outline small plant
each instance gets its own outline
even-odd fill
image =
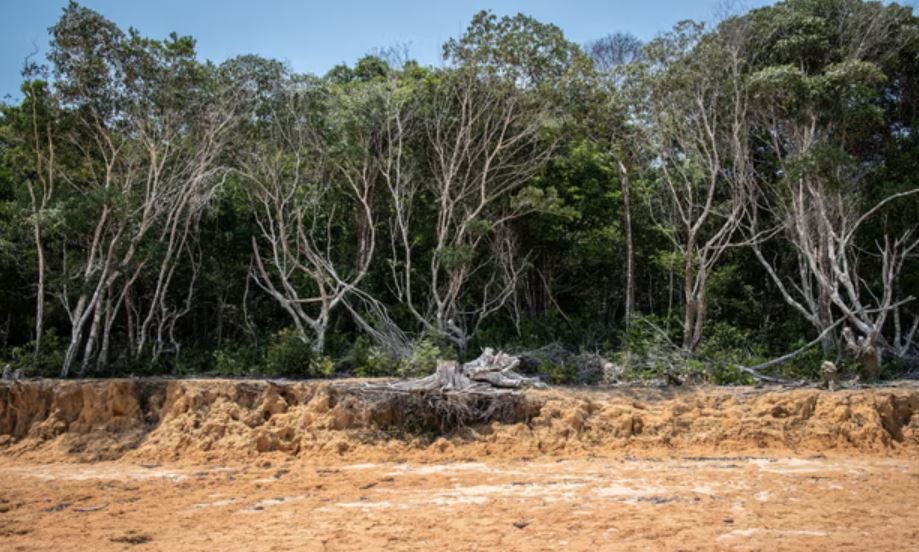
[[[34,342],[30,342],[21,347],[14,347],[9,350],[10,364],[13,369],[21,369],[24,375],[30,377],[34,376],[43,377],[56,377],[59,373],[64,360],[64,347],[54,328],[49,328],[45,333],[42,340],[41,355],[37,358],[34,351]]]
[[[309,362],[309,377],[319,378],[330,377],[335,373],[336,366],[334,360],[328,356],[322,355],[311,358]]]
[[[357,377],[390,377],[396,375],[398,370],[398,362],[394,359],[381,348],[374,345],[364,336],[360,336],[355,340],[347,359],[347,363]]]
[[[214,370],[219,375],[241,376],[257,372],[261,363],[261,356],[256,348],[238,344],[229,344],[217,350],[212,353]],[[194,364],[184,362],[177,365],[177,374],[194,374],[196,368]]]
[[[402,360],[399,365],[398,369],[398,373],[400,377],[408,378],[425,376],[431,374],[435,369],[439,358],[446,358],[444,352],[431,340],[427,339],[423,339],[414,346],[411,356]]]
[[[573,384],[578,374],[577,366],[573,364],[559,363],[547,363],[540,366],[539,371],[547,375],[550,383],[557,385]]]
[[[267,348],[264,363],[264,372],[272,375],[297,376],[309,376],[314,372],[312,362],[314,354],[309,344],[291,329],[283,329],[273,336]]]

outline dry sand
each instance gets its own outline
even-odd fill
[[[369,411],[329,384],[208,381],[161,382],[114,380],[94,382],[28,382],[0,386],[0,550],[562,550],[744,550],[853,549],[908,550],[919,544],[919,415],[919,388],[910,386],[829,393],[818,390],[735,389],[552,391],[532,394],[535,407],[515,423],[495,423],[440,438],[399,433],[393,412]]]

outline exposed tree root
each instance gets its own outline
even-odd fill
[[[455,361],[439,361],[435,373],[424,378],[383,384],[367,384],[350,387],[349,391],[376,412],[397,414],[396,424],[411,429],[448,433],[464,427],[496,421],[510,423],[527,420],[532,414],[531,402],[518,390],[530,387],[546,387],[540,380],[523,376],[513,371],[519,364],[520,358],[486,348],[480,357],[462,365]]]

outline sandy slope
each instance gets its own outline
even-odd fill
[[[31,382],[0,385],[0,550],[88,549],[189,550],[386,550],[827,549],[908,549],[919,541],[919,390],[913,385],[831,393],[814,389],[555,390],[530,394],[518,417],[436,437],[422,423],[379,405],[367,406],[335,384],[304,382],[110,380],[91,382]]]

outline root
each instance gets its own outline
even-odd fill
[[[382,386],[364,386],[351,386],[346,392],[358,400],[362,407],[370,410],[372,419],[387,420],[390,425],[410,434],[426,434],[447,435],[468,427],[484,425],[492,422],[509,423],[527,422],[539,413],[539,404],[527,399],[524,394],[506,391],[500,392],[421,390],[406,390]]]
[[[493,422],[512,423],[529,420],[533,409],[531,404],[519,390],[530,387],[547,387],[537,379],[523,376],[513,371],[520,363],[520,358],[486,348],[480,357],[462,365],[455,361],[439,361],[435,373],[423,378],[386,384],[368,384],[350,387],[349,391],[375,412],[388,412],[390,417],[398,418],[402,427],[445,434],[465,427]]]

